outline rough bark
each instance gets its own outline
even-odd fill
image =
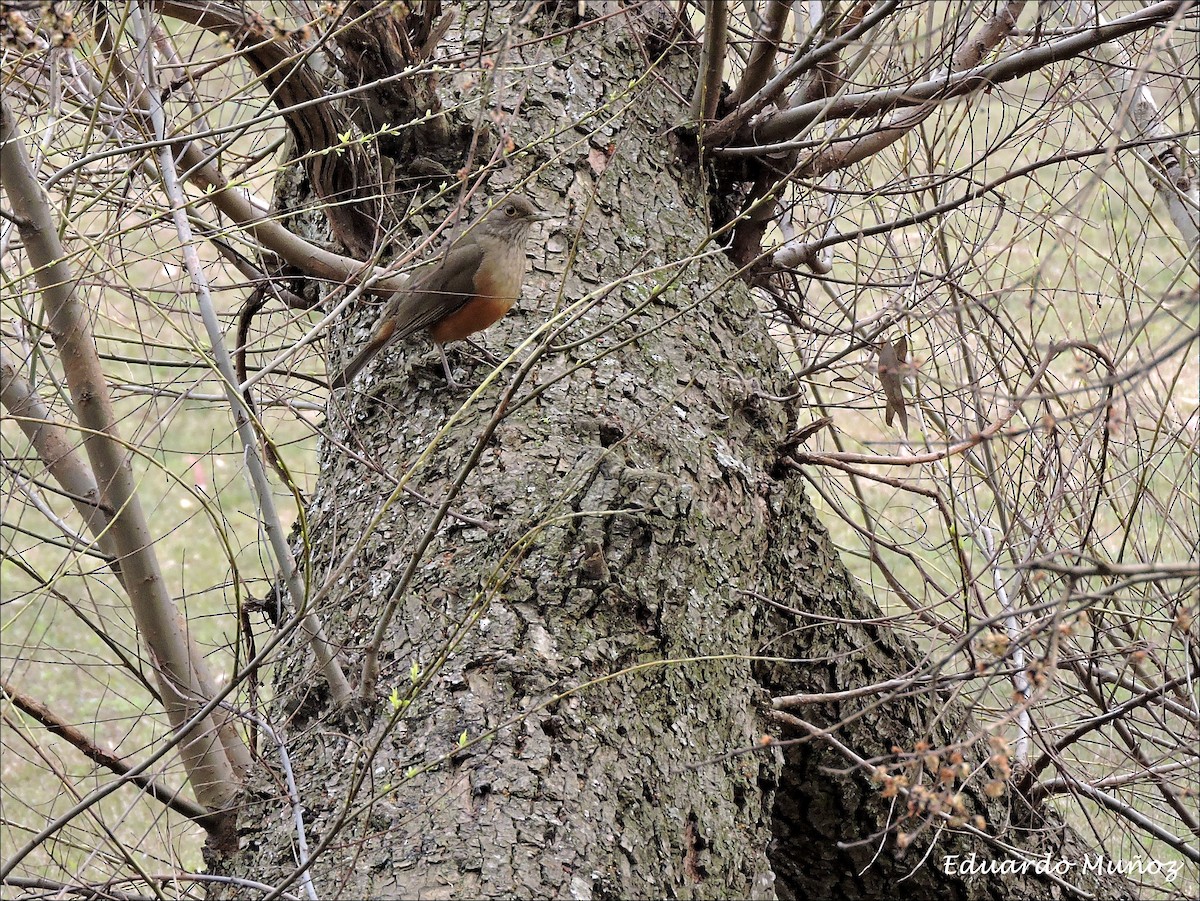
[[[609,326],[608,332],[540,360],[515,393],[400,602],[383,646],[379,696],[353,714],[329,711],[303,653],[279,667],[277,721],[287,736],[317,860],[312,872],[321,897],[429,898],[472,897],[881,897],[920,860],[919,848],[901,859],[889,848],[863,876],[876,845],[838,848],[887,827],[890,803],[858,775],[834,777],[822,767],[847,765],[820,745],[756,748],[771,725],[767,690],[866,685],[911,653],[883,626],[812,633],[772,610],[760,597],[847,618],[879,616],[855,590],[794,481],[774,478],[775,448],[790,426],[786,409],[755,394],[784,378],[779,354],[730,262],[708,245],[706,183],[670,152],[668,126],[686,119],[684,95],[661,86],[691,84],[695,60],[669,53],[629,104],[627,77],[646,65],[630,21],[616,17],[588,28],[586,44],[523,45],[516,30],[505,65],[533,67],[496,92],[501,109],[521,111],[511,122],[517,145],[553,134],[589,109],[603,114],[532,149],[489,183],[493,194],[532,172],[531,196],[564,218],[531,241],[532,270],[521,306],[486,335],[493,350],[512,348],[556,309],[633,272],[667,267],[618,285],[556,341],[568,345]],[[385,351],[352,390],[331,400],[319,491],[308,510],[313,582],[319,586],[466,396],[447,393],[436,356],[418,341]],[[322,611],[353,672],[411,553],[500,403],[513,368],[462,415],[410,484],[433,504],[405,495],[392,504]],[[276,883],[293,871],[292,828],[274,781],[260,775],[242,813],[243,848],[216,868]],[[865,756],[963,726],[932,695],[874,712],[842,736]],[[1031,880],[954,886],[949,898],[1053,897],[1055,890]],[[754,655],[815,656],[848,648],[864,650],[823,664],[755,664]],[[900,890],[922,898],[941,881],[927,870]],[[487,42],[490,47],[505,23],[494,8]],[[468,376],[478,383],[488,368],[467,363]]]
[[[753,320],[753,303],[719,256],[689,266],[659,300],[621,322],[675,272],[649,276],[617,289],[564,336],[568,341],[615,321],[612,333],[537,366],[453,506],[494,526],[492,533],[448,520],[403,601],[383,651],[383,690],[407,691],[413,661],[426,670],[464,622],[479,617],[389,735],[386,702],[368,711],[364,733],[334,739],[324,727],[305,733],[293,722],[293,755],[306,761],[301,788],[320,835],[334,812],[316,798],[338,799],[352,781],[348,766],[365,744],[381,743],[362,796],[385,794],[372,816],[352,820],[336,852],[318,865],[318,887],[334,895],[378,897],[506,895],[559,897],[746,896],[767,891],[772,758],[722,756],[755,743],[761,732],[750,662],[758,629],[755,607],[738,589],[752,589],[769,522],[757,487],[783,414],[747,415],[740,396],[742,378],[778,370],[778,355]],[[533,192],[543,208],[565,212],[569,197],[587,216],[565,221],[535,254],[524,307],[487,334],[492,347],[508,347],[550,313],[572,228],[581,230],[580,253],[565,295],[575,299],[631,271],[693,256],[705,236],[703,191],[690,174],[672,165],[657,135],[681,110],[646,98],[618,126],[630,139],[597,179],[588,154],[611,141],[607,133],[566,147]],[[443,392],[440,367],[413,344],[385,353],[376,367],[394,380],[332,405],[321,490],[311,509],[315,561],[335,561],[392,487],[388,480],[415,459],[462,398]],[[434,511],[407,496],[390,509],[340,594],[350,661],[369,640],[379,608]],[[545,97],[526,96],[523,138],[550,132],[562,111],[551,95],[573,74],[575,102],[598,108],[615,86],[601,75],[600,60],[566,58],[545,67]],[[494,388],[464,418],[414,484],[423,495],[440,499],[498,402]],[[405,782],[405,773],[453,752],[461,735],[482,736],[495,734]],[[589,358],[646,329],[656,329],[615,354]],[[646,663],[650,667],[562,696],[571,689]],[[514,567],[510,555],[531,529],[539,529]],[[275,866],[291,863],[286,842],[266,842],[282,854]],[[724,659],[664,664],[660,661],[712,655]],[[297,666],[284,682],[307,678]]]

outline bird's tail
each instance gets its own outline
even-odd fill
[[[394,320],[383,323],[367,344],[350,362],[342,371],[331,380],[330,385],[331,391],[346,387],[374,356],[390,342],[393,336],[394,328]]]

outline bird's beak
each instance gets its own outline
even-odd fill
[[[538,211],[533,214],[532,219],[534,221],[548,221],[557,218],[554,214],[551,213]]]

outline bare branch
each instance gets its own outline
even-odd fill
[[[736,109],[746,98],[755,94],[764,86],[772,71],[776,54],[791,5],[785,0],[767,0],[765,12],[761,16],[753,46],[739,83],[727,99],[728,105]]]
[[[939,104],[932,102],[894,116],[889,122],[850,142],[824,151],[802,165],[801,170],[805,175],[816,176],[851,165],[875,154],[901,138],[934,112]],[[979,31],[963,43],[954,56],[951,72],[959,72],[977,65],[984,54],[1000,44],[1013,31],[1025,0],[1011,0],[1005,6],[998,10],[992,18],[981,25]]]
[[[100,747],[78,729],[55,714],[44,705],[15,689],[5,680],[0,680],[0,690],[19,709],[34,719],[52,733],[64,739],[82,753],[86,758],[120,776],[127,776],[132,768],[112,751]],[[130,775],[128,781],[167,807],[212,831],[219,827],[215,817],[196,804],[180,796],[180,791],[163,786],[151,777],[143,774]]]
[[[113,558],[116,552],[107,533],[113,510],[104,503],[90,467],[77,451],[77,443],[72,441],[67,430],[57,423],[49,409],[19,372],[5,350],[0,347],[0,401],[18,424],[50,473],[68,496],[103,552]]]
[[[898,0],[886,0],[872,12],[843,33],[813,50],[798,57],[765,85],[753,96],[711,128],[705,131],[703,138],[707,147],[723,150],[739,134],[751,117],[763,109],[806,71],[836,54],[895,12],[899,5]]]
[[[715,116],[721,93],[728,36],[729,18],[728,0],[712,0],[706,6],[704,37],[697,81],[692,100],[692,117],[698,121],[712,120]]]
[[[1000,61],[906,86],[863,93],[845,94],[832,101],[819,100],[777,113],[768,114],[749,124],[741,146],[717,147],[712,152],[718,156],[755,155],[777,153],[798,145],[792,138],[816,121],[844,118],[866,118],[901,107],[918,106],[930,100],[942,101],[971,94],[1026,75],[1053,63],[1073,58],[1119,37],[1146,29],[1177,16],[1185,0],[1162,0],[1103,26],[1092,27],[1040,47],[1018,52]]]
[[[238,387],[238,381],[195,246],[186,212],[186,203],[170,149],[163,146],[159,152],[159,166],[165,193],[172,207],[172,214],[185,262],[202,315],[216,366],[222,378],[228,402],[243,449],[243,457],[249,469],[262,524],[266,531],[279,569],[295,604],[301,608],[305,607],[305,584],[287,540],[284,527],[275,508],[271,487],[259,449],[256,432],[250,420],[251,413]],[[343,706],[351,696],[350,687],[325,636],[323,627],[315,611],[306,608],[302,623],[336,703]],[[165,115],[154,94],[147,96],[148,110],[158,138],[165,134]],[[149,36],[136,9],[133,15],[135,30],[141,29],[144,41]],[[146,73],[146,83],[155,83],[152,70]],[[152,64],[150,54],[144,54],[144,64],[149,68]]]
[[[154,541],[142,511],[134,479],[119,435],[106,380],[98,360],[86,309],[75,295],[75,281],[58,238],[53,217],[23,148],[22,135],[6,100],[0,98],[0,180],[20,221],[20,232],[41,288],[52,335],[59,350],[77,413],[86,431],[84,442],[103,502],[115,512],[110,530],[114,547],[126,579],[132,608],[156,663],[155,671],[168,716],[173,726],[180,729],[202,705],[211,681],[182,627],[182,622],[165,586],[154,550]],[[220,730],[210,717],[188,731],[181,748],[199,802],[212,813],[223,812],[237,791],[234,763],[229,756],[241,743],[230,727]],[[249,763],[243,746],[237,763]],[[223,814],[218,821],[229,825],[229,817]]]

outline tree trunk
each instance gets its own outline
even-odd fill
[[[319,487],[306,522],[312,585],[323,585],[412,466],[414,491],[392,503],[319,612],[353,676],[413,552],[479,441],[484,445],[386,627],[376,696],[354,713],[327,707],[307,654],[297,653],[277,672],[278,722],[296,770],[318,893],[329,898],[943,897],[980,898],[1053,897],[1057,889],[1032,875],[946,879],[939,865],[942,853],[998,854],[986,844],[948,830],[917,877],[897,883],[921,863],[932,828],[901,855],[885,831],[904,811],[819,740],[782,748],[762,736],[791,737],[769,713],[773,693],[850,689],[904,673],[915,654],[886,627],[851,623],[881,616],[855,589],[793,478],[775,476],[776,448],[790,426],[788,406],[761,396],[787,394],[785,369],[747,288],[710,238],[708,183],[675,153],[669,128],[687,120],[695,48],[668,52],[642,84],[629,85],[650,52],[625,17],[614,17],[550,54],[514,28],[484,116],[504,110],[517,145],[531,148],[486,183],[492,197],[530,176],[527,194],[561,219],[535,231],[524,299],[484,340],[503,355],[564,306],[599,291],[603,299],[570,324],[522,381],[514,365],[468,405],[427,459],[421,456],[469,395],[447,391],[438,361],[421,338],[383,352],[353,386],[330,400]],[[972,728],[933,692],[870,709],[870,700],[817,707],[805,718],[822,726],[867,709],[837,737],[863,757],[963,736]],[[295,869],[294,834],[277,777],[262,775],[241,817],[242,851],[215,862],[217,871],[277,884]],[[1035,851],[996,803],[971,796],[968,813],[986,816],[988,832]],[[459,344],[449,352],[476,385],[489,370]],[[765,601],[840,619],[815,630]],[[505,11],[493,8],[486,46],[501,36]],[[364,338],[349,331],[343,358]],[[755,662],[763,656],[814,662]]]

